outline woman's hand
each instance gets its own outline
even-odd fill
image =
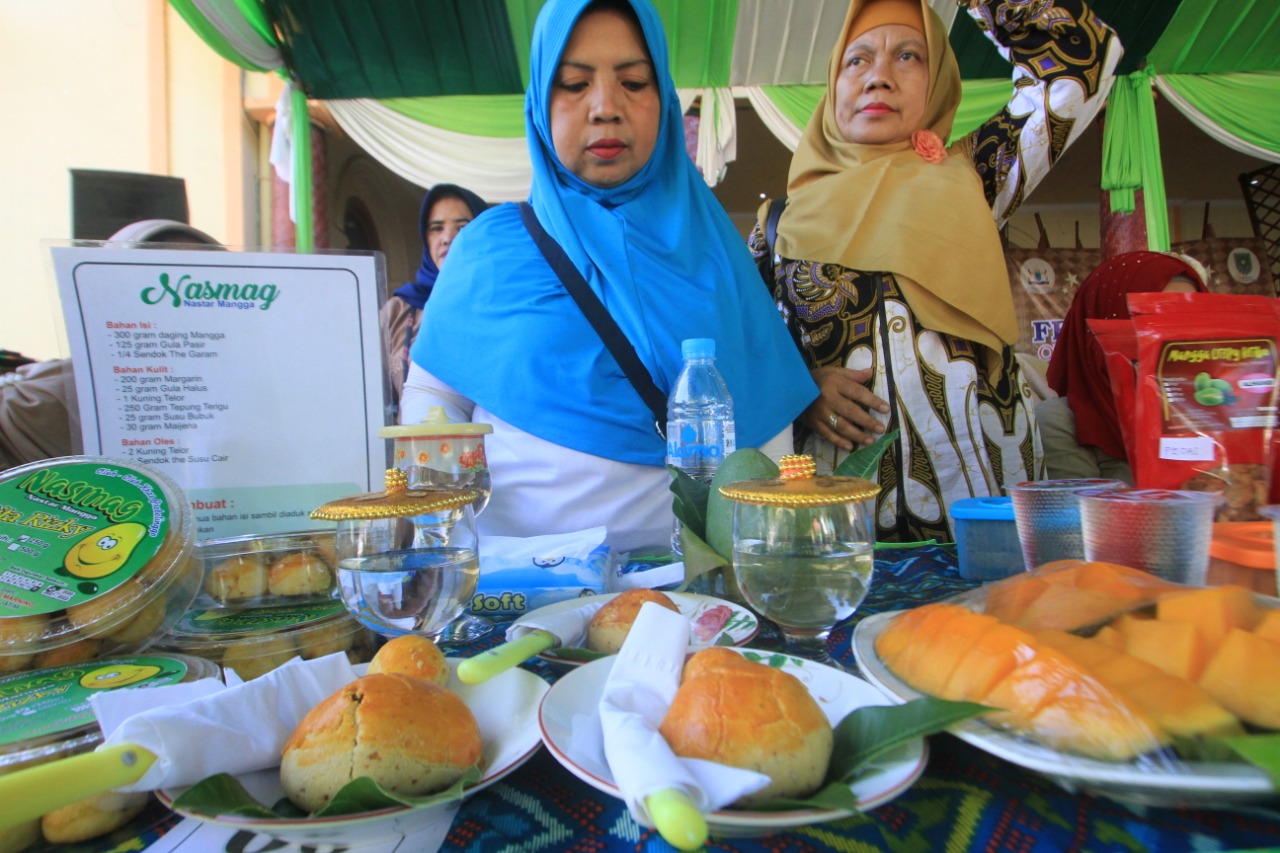
[[[865,384],[871,377],[871,369],[855,370],[834,365],[813,370],[812,375],[820,390],[820,396],[802,413],[801,420],[823,438],[846,451],[854,449],[855,444],[869,445],[885,432],[884,424],[871,413],[889,414],[889,404],[870,391]]]

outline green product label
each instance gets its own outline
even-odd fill
[[[0,680],[0,746],[74,730],[93,723],[95,719],[88,699],[95,691],[159,687],[181,682],[189,670],[181,660],[164,657],[130,657],[72,664],[13,676]]]
[[[1276,376],[1278,360],[1275,341],[1267,338],[1167,342],[1161,350],[1156,372],[1163,401],[1162,428],[1165,435],[1194,434],[1254,428],[1269,428],[1275,425]]]
[[[151,478],[127,467],[100,463],[70,463],[42,468],[0,483],[0,618],[50,613],[90,601],[126,583],[155,556],[168,535],[171,509],[160,486]]]
[[[188,611],[171,630],[172,634],[192,637],[225,637],[253,633],[267,633],[295,627],[327,618],[346,612],[343,604],[337,600],[297,606],[273,607],[263,607],[240,610],[214,609]]]

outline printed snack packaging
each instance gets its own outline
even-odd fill
[[[176,483],[160,472],[117,458],[78,456],[44,460],[0,473],[0,673],[39,669],[103,657],[141,652],[163,635],[191,605],[200,583],[199,570],[192,558],[194,533],[190,504]]]
[[[1131,294],[1128,299],[1135,347],[1123,342],[1123,337],[1109,334],[1116,326],[1100,325],[1098,340],[1106,354],[1136,485],[1140,488],[1177,489],[1213,492],[1222,496],[1215,519],[1222,521],[1258,520],[1257,507],[1268,503],[1271,477],[1273,436],[1276,418],[1279,323],[1272,298],[1206,293],[1175,294]],[[1127,393],[1124,364],[1134,352],[1132,393]]]

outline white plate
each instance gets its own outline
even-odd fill
[[[452,675],[448,687],[460,695],[476,717],[484,745],[480,763],[481,779],[464,791],[464,798],[496,782],[524,764],[541,746],[536,711],[550,685],[534,674],[517,667],[478,685],[465,685]],[[440,819],[452,820],[456,801],[417,807],[400,806],[364,814],[335,817],[268,820],[227,815],[209,816],[174,807],[173,802],[186,788],[158,790],[160,802],[186,816],[233,829],[245,830],[301,845],[320,843],[359,846],[395,839],[422,829]],[[277,767],[236,777],[257,800],[269,806],[284,796]],[[456,669],[457,659],[449,658],[451,667]],[[363,665],[356,668],[361,674],[367,668]]]
[[[1108,762],[1063,753],[1014,734],[999,730],[977,720],[969,720],[950,729],[953,734],[994,756],[1049,777],[1068,790],[1088,792],[1138,804],[1158,806],[1221,806],[1230,802],[1272,799],[1280,795],[1263,771],[1247,764],[1187,762],[1178,767],[1155,766],[1153,762]],[[876,655],[874,642],[900,610],[867,616],[854,628],[853,651],[864,675],[889,695],[903,702],[925,695],[898,679]]]
[[[538,713],[543,741],[552,755],[573,774],[594,788],[616,797],[621,797],[604,755],[596,712],[607,676],[617,657],[611,656],[588,663],[558,680],[544,697]],[[890,704],[886,697],[865,681],[853,675],[817,663],[770,652],[733,649],[744,656],[783,661],[782,669],[801,679],[834,725],[858,707]],[[923,739],[917,739],[878,759],[851,787],[862,812],[885,803],[905,791],[923,772],[927,759],[927,747]],[[831,809],[802,809],[769,812],[725,809],[706,816],[710,834],[723,837],[757,836],[847,817],[851,812]],[[584,724],[595,726],[595,735],[583,737]]]
[[[716,607],[727,607],[730,613],[722,628],[704,639],[691,630],[690,648],[696,650],[717,644],[738,646],[746,644],[759,633],[759,622],[755,614],[743,606],[714,597],[693,593],[664,592],[693,625],[702,614]],[[574,598],[548,605],[530,612],[514,622],[519,625],[524,620],[563,612],[591,603],[607,603],[621,593],[608,593],[586,598]],[[576,667],[588,662],[561,657],[553,650],[537,655],[543,660],[559,665]],[[727,638],[728,643],[723,642],[722,637]]]

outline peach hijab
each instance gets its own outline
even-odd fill
[[[869,145],[846,142],[836,122],[834,100],[841,57],[854,27],[863,30],[858,14],[878,0],[853,0],[829,63],[827,90],[810,120],[790,165],[787,206],[779,222],[776,251],[783,257],[838,264],[854,270],[893,272],[921,325],[996,349],[1017,341],[1019,335],[1002,245],[966,143],[952,148],[940,164],[925,160],[909,140],[894,144]],[[961,93],[958,67],[943,23],[924,0],[920,2],[929,54],[930,77],[924,126],[944,141],[951,130]]]

